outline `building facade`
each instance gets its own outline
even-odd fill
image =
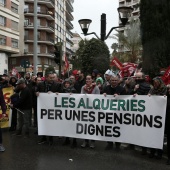
[[[78,33],[73,33],[72,41],[73,43],[73,47],[72,45],[71,49],[74,53],[73,56],[79,48],[79,43],[82,39]]]
[[[54,61],[54,45],[59,42],[62,42],[62,46],[63,56],[67,53],[68,49],[70,50],[71,45],[70,46],[69,47],[68,42],[71,44],[71,40],[71,36],[68,36],[68,31],[71,35],[71,30],[74,27],[68,27],[68,21],[72,26],[71,21],[73,20],[73,16],[71,14],[73,11],[72,3],[75,2],[72,0],[37,0],[37,65],[37,72],[42,72],[49,66],[54,66],[57,71],[58,65]],[[19,52],[11,56],[9,60],[9,69],[10,71],[13,67],[17,67],[18,71],[23,71],[23,63],[28,60],[28,67],[26,71],[32,72],[34,65],[33,59],[34,51],[34,0],[24,0],[20,1],[19,12],[20,19],[19,26],[19,30],[20,34],[19,39]],[[71,53],[67,54],[71,56]]]
[[[19,5],[19,0],[0,0],[0,74],[7,74],[8,72],[8,61],[9,57],[15,54],[19,53],[19,35],[20,37],[19,30],[19,11],[18,13]]]
[[[134,19],[138,19],[140,15],[139,5],[140,1],[141,0],[119,0],[119,7],[125,6],[130,7],[134,8],[133,9],[132,15]],[[124,32],[124,28],[121,28],[118,30]],[[121,22],[119,19],[119,24],[121,24]]]

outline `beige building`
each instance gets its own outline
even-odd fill
[[[140,14],[139,6],[140,0],[119,0],[119,7],[126,6],[134,8],[133,9],[132,15],[134,18],[135,19],[139,18]],[[120,28],[119,31],[124,31],[124,28]],[[119,24],[121,24],[121,21],[119,21]]]
[[[63,53],[63,59],[65,54],[68,56],[72,54],[70,48],[72,43],[71,40],[72,35],[71,30],[74,26],[70,23],[74,19],[72,15],[73,10],[72,3],[75,1],[71,0],[37,0],[37,45],[37,72],[42,72],[49,66],[54,66],[58,70],[58,65],[54,61],[54,46],[58,41],[63,43],[62,49]],[[19,46],[19,50],[18,54],[12,55],[9,61],[9,71],[12,67],[16,67],[20,71],[22,70],[20,66],[23,60],[29,61],[30,67],[26,70],[31,72],[33,64],[34,44],[34,0],[24,0],[20,1],[19,12],[20,19],[19,28],[20,35]]]
[[[78,49],[79,47],[79,43],[82,39],[78,33],[73,33],[72,41],[73,43],[73,47],[72,45],[71,50],[75,53]]]
[[[11,55],[19,53],[19,35],[20,37],[19,30],[19,16],[18,12],[19,4],[19,0],[0,0],[0,74],[8,73],[8,59]]]

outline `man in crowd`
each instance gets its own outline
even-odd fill
[[[110,81],[110,85],[106,86],[106,88],[104,90],[104,96],[109,95],[115,95],[113,96],[121,95],[125,95],[126,93],[125,89],[121,86],[119,84],[119,77],[117,76],[111,76]],[[113,148],[113,142],[106,142],[108,143],[106,147],[106,150],[109,150]],[[121,143],[117,142],[115,142],[116,148],[116,150],[119,150],[120,148]]]
[[[75,83],[74,86],[78,94],[82,92],[81,91],[82,86],[84,86],[86,82],[84,75],[85,74],[80,71],[82,70],[78,70],[77,73],[78,78]]]
[[[16,87],[19,92],[19,97],[18,101],[14,104],[10,104],[11,108],[14,108],[18,110],[18,126],[17,133],[14,135],[21,136],[23,128],[24,126],[25,128],[25,137],[29,137],[29,127],[30,121],[29,121],[32,108],[32,97],[30,89],[27,86],[24,79],[22,78],[23,79],[19,79],[16,84],[17,84],[17,87]]]
[[[110,70],[108,69],[105,73],[104,75],[105,81],[103,85],[103,90],[106,86],[110,85],[110,79],[113,74],[114,76],[114,73]]]
[[[146,82],[145,78],[145,74],[142,72],[138,72],[137,74],[136,72],[135,79],[136,84],[133,90],[132,91],[132,95],[133,93],[134,97],[137,95],[148,95],[149,92],[151,88],[150,84],[147,82]],[[147,153],[147,149],[146,147],[142,147],[142,155],[148,154]],[[129,145],[127,149],[132,148],[130,149],[134,149],[134,145]]]
[[[62,84],[60,83],[58,83],[55,81],[54,80],[55,77],[53,72],[47,72],[45,76],[45,81],[39,83],[37,86],[36,96],[39,96],[39,93],[43,93],[41,92],[48,93],[55,93],[57,92],[62,93],[63,87],[62,89]],[[42,136],[41,140],[37,143],[39,144],[42,144],[47,142],[47,140],[46,136]],[[53,137],[51,136],[49,136],[49,145],[52,145],[53,143]]]

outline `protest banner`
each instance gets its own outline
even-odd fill
[[[11,112],[11,110],[9,106],[10,106],[10,97],[13,93],[13,87],[6,87],[8,88],[4,88],[2,89],[6,105],[7,108],[6,112],[7,116],[6,117],[2,117],[1,114],[2,116],[2,110],[0,109],[0,124],[1,128],[6,128],[11,126],[11,115],[12,117]]]
[[[129,143],[142,146],[154,148],[163,148],[163,142],[165,117],[167,97],[159,96],[147,96],[139,95],[135,97],[131,95],[122,95],[114,97],[111,95],[103,96],[105,95],[79,94],[63,94],[61,93],[57,95],[53,93],[49,94],[44,93],[40,93],[38,100],[38,135],[60,136],[64,136],[78,138],[118,142]]]

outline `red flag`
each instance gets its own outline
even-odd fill
[[[122,68],[119,74],[121,77],[125,77],[124,76],[128,77],[132,75],[132,73],[134,73],[137,67],[137,64],[131,63],[124,63]]]
[[[162,79],[166,85],[169,84],[170,84],[170,66],[169,66],[162,77]]]
[[[66,73],[69,68],[69,64],[66,54],[65,57],[65,62],[64,75]]]
[[[114,57],[111,62],[110,65],[114,65],[115,66],[119,69],[121,70],[123,66],[122,63],[117,59],[119,58]]]
[[[12,72],[12,76],[16,76],[18,73],[17,69],[14,67],[13,66]]]

